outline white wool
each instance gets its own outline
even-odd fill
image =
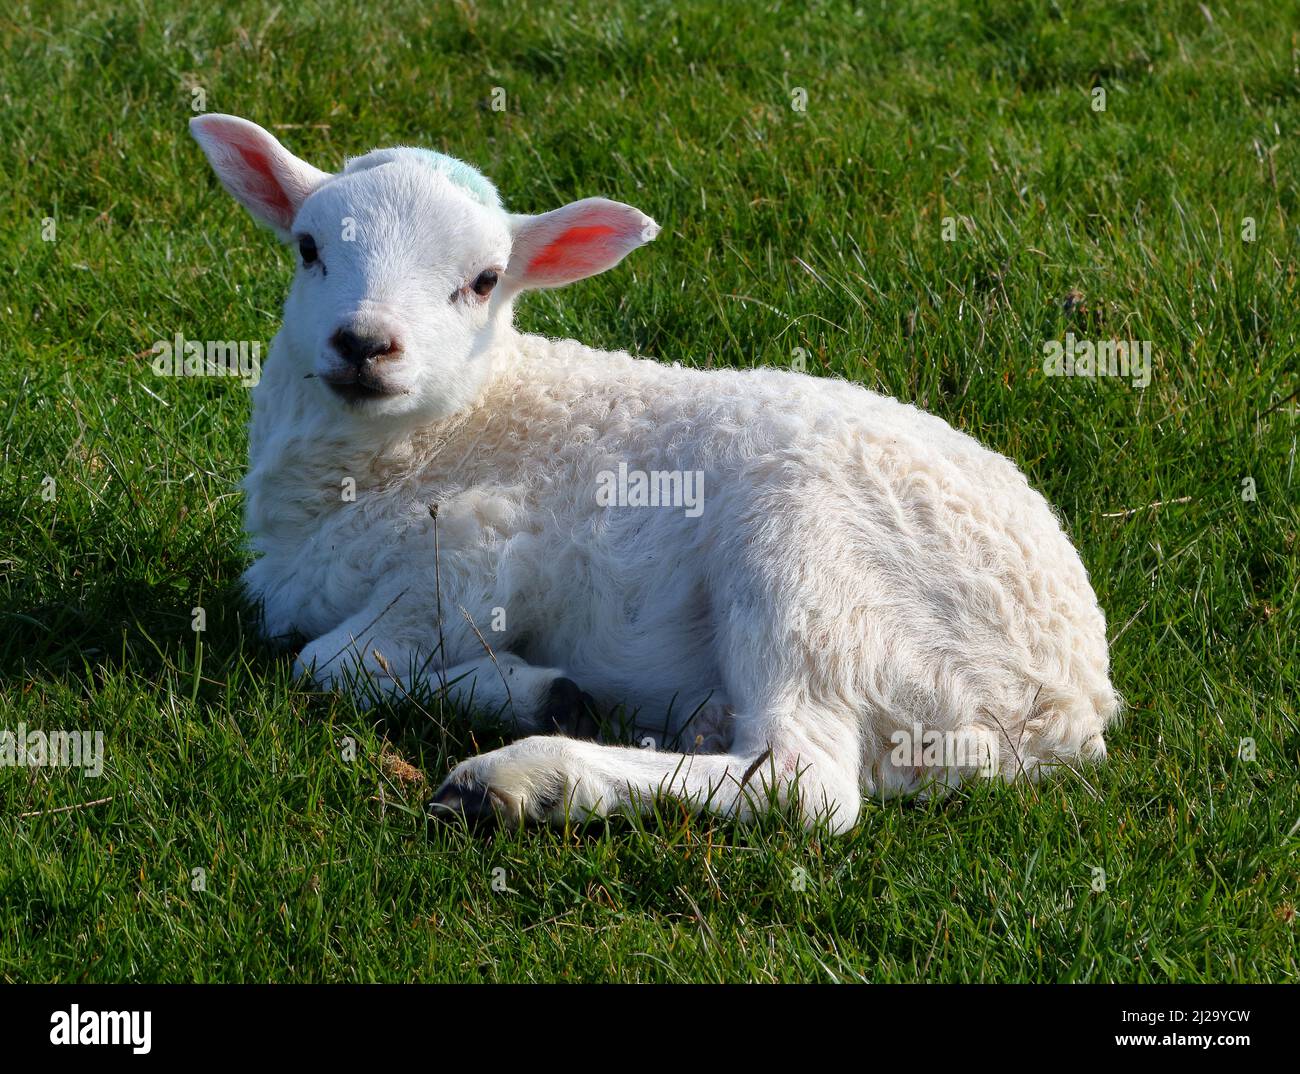
[[[1102,734],[1120,705],[1109,680],[1105,621],[1079,557],[1048,504],[1010,461],[918,409],[845,382],[774,370],[702,371],[517,333],[510,325],[514,295],[535,283],[511,255],[528,243],[533,266],[542,231],[502,212],[419,160],[384,159],[314,186],[292,228],[326,233],[344,215],[362,222],[355,243],[322,242],[327,280],[301,269],[254,400],[245,519],[255,559],[244,578],[271,635],[305,634],[300,666],[323,684],[400,693],[417,677],[512,714],[529,731],[555,677],[568,676],[604,707],[625,704],[660,747],[703,705],[683,737],[717,753],[678,754],[535,735],[457,766],[439,797],[447,802],[477,789],[510,818],[556,819],[575,807],[600,812],[639,805],[662,790],[723,813],[750,817],[770,791],[843,831],[857,819],[862,795],[941,790],[972,774],[970,764],[895,762],[897,736],[946,731],[996,748],[1003,778],[1105,754]],[[326,339],[342,317],[382,321],[404,344],[389,374],[401,395],[355,404],[336,399],[320,375],[331,367]],[[597,489],[622,463],[628,471],[702,473],[702,508],[603,506]],[[490,261],[504,270],[498,293],[474,309],[448,297]],[[654,233],[648,217],[627,217],[627,250]],[[340,492],[353,479],[355,501]]]

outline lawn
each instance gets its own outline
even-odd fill
[[[60,1],[11,5],[0,18],[0,266],[0,444],[0,729],[103,731],[104,769],[0,766],[0,981],[362,981],[1296,981],[1300,976],[1299,500],[1297,496],[1299,8],[1292,2],[932,2],[451,4],[140,5]],[[248,391],[235,380],[158,377],[150,365],[155,340],[272,339],[293,260],[220,189],[185,127],[196,107],[250,117],[323,169],[380,144],[424,144],[475,162],[523,213],[598,194],[635,204],[665,225],[658,240],[609,274],[521,303],[523,328],[702,367],[801,364],[923,406],[1014,459],[1061,512],[1107,613],[1115,683],[1128,702],[1105,766],[1034,787],[977,784],[942,805],[870,804],[852,835],[837,840],[774,816],[751,828],[688,816],[670,801],[648,819],[488,835],[425,823],[421,802],[454,759],[501,742],[437,700],[369,713],[293,682],[288,657],[261,644],[238,587]],[[1044,345],[1068,338],[1149,342],[1151,378],[1045,376]]]

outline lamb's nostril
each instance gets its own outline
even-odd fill
[[[395,338],[385,333],[360,333],[348,328],[340,328],[331,336],[330,343],[339,355],[349,364],[360,367],[370,360],[394,356],[400,352],[400,346]]]

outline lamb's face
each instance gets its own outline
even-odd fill
[[[502,310],[509,307],[508,289],[496,287],[508,264],[512,245],[508,217],[495,203],[495,192],[480,196],[420,159],[418,150],[385,150],[352,162],[341,174],[324,182],[304,200],[291,225],[291,239],[299,265],[285,311],[284,336],[289,354],[318,388],[320,403],[362,418],[392,418],[405,415],[436,421],[473,403],[488,372],[488,356]]]
[[[443,154],[408,148],[378,150],[350,162],[338,175],[327,174],[291,154],[267,131],[238,117],[208,113],[191,120],[191,129],[225,188],[259,221],[275,230],[294,251],[298,264],[282,331],[287,361],[295,364],[288,382],[308,386],[316,404],[337,414],[340,421],[437,420],[472,406],[489,374],[494,340],[509,320],[512,299],[524,289],[557,287],[608,269],[659,231],[655,222],[631,206],[599,198],[585,199],[536,216],[506,215],[494,187],[472,167]]]

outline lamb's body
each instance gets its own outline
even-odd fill
[[[1102,734],[1118,703],[1109,682],[1105,623],[1078,557],[1047,504],[1012,464],[936,418],[844,382],[775,371],[698,371],[516,334],[512,302],[524,289],[559,286],[610,268],[659,229],[631,206],[590,198],[535,217],[507,215],[490,183],[466,164],[422,149],[375,150],[330,176],[293,157],[266,132],[232,116],[201,116],[191,124],[222,182],[258,219],[298,245],[301,262],[254,406],[246,520],[257,558],[245,577],[271,635],[305,634],[299,665],[321,685],[404,694],[419,682],[515,721],[522,731],[586,730],[575,680],[601,707],[624,706],[661,747],[683,740],[697,752],[683,754],[536,735],[460,763],[433,799],[443,809],[555,820],[575,809],[602,813],[668,792],[724,814],[750,816],[769,791],[843,830],[857,819],[863,792],[887,794],[950,783],[992,763],[1008,779],[1057,761],[1104,755]],[[607,502],[605,480],[625,466],[631,474],[702,474],[702,500],[650,507]]]
[[[361,653],[378,638],[390,671],[425,664],[438,645],[436,584],[440,584],[447,663],[458,666],[483,655],[483,644],[458,609],[464,608],[494,649],[564,671],[603,704],[638,709],[638,725],[673,732],[704,702],[738,712],[731,752],[748,757],[783,739],[797,756],[826,742],[837,756],[851,755],[857,785],[870,794],[911,789],[929,773],[889,764],[896,731],[987,732],[1009,777],[1046,759],[1103,754],[1101,734],[1116,704],[1107,676],[1105,624],[1079,558],[1045,502],[1013,464],[933,416],[850,384],[773,370],[704,372],[511,333],[493,358],[495,374],[476,408],[431,428],[358,451],[294,398],[310,388],[278,376],[274,355],[256,395],[247,521],[260,557],[246,576],[274,634],[296,630],[312,638],[302,662],[323,664],[355,641]],[[702,471],[703,512],[598,504],[599,472],[617,472],[621,462],[633,471]],[[439,573],[435,583],[432,503],[438,505]],[[355,503],[340,495],[347,476],[356,479]],[[491,698],[495,668],[477,688]]]

